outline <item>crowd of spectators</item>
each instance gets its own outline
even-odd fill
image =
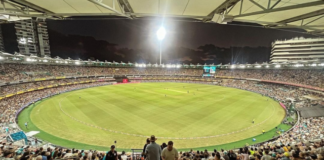
[[[87,81],[91,81],[93,80],[97,81],[100,79],[92,77],[94,78],[78,78],[60,79],[55,79],[43,81],[35,81],[23,83],[14,84],[2,86],[0,88],[0,97],[4,97],[5,95],[12,94],[16,94],[17,92],[24,91],[22,92],[27,91],[31,89],[36,89],[41,87],[54,86],[60,85],[62,84],[73,83],[77,82],[78,83]],[[114,80],[113,78],[111,79],[104,79],[107,80]]]
[[[293,145],[287,144],[289,145],[279,144],[269,144],[258,146],[249,146],[241,148],[237,150],[224,150],[222,149],[218,151],[216,149],[212,152],[202,151],[192,151],[181,153],[181,158],[179,159],[186,160],[274,160],[278,159],[287,160],[303,160],[301,159],[308,160],[323,160],[324,152],[324,141],[320,141],[312,144],[308,143],[300,143]]]
[[[117,153],[114,146],[112,146],[110,151],[105,152],[93,150],[87,150],[67,149],[58,147],[54,148],[32,147],[33,146],[18,147],[11,144],[1,143],[0,146],[0,160],[51,160],[57,159],[84,160],[159,160],[234,160],[324,160],[324,139],[315,142],[309,141],[294,143],[289,143],[287,144],[271,142],[256,146],[246,146],[238,149],[228,150],[221,149],[212,151],[202,150],[193,151],[192,149],[185,152],[178,152],[174,154],[163,153],[169,148],[169,144],[166,146],[162,144],[160,149],[159,143],[149,142],[145,144],[143,152],[137,156],[132,156],[129,152],[127,155],[124,151]],[[158,147],[153,148],[149,146],[153,144]],[[154,153],[154,149],[158,151]],[[172,159],[169,158],[171,155]]]
[[[307,69],[264,69],[260,70],[256,69],[236,69],[238,70],[233,69],[229,69],[227,70],[218,70],[217,72],[217,76],[235,77],[242,78],[260,79],[265,80],[276,81],[287,82],[291,83],[307,85],[312,86],[324,88],[324,71],[320,69],[311,69],[313,70]]]
[[[310,141],[319,139],[323,139],[324,129],[324,117],[313,117],[309,118],[301,118],[300,122],[301,123],[287,133],[285,134],[275,141],[275,143],[288,144],[295,144],[301,141]]]
[[[192,69],[182,68],[145,68],[137,67],[133,68],[125,67],[92,67],[80,66],[51,65],[46,65],[24,64],[8,64],[4,63],[0,65],[0,83],[16,81],[21,80],[30,80],[40,78],[68,77],[83,76],[122,75],[159,75],[198,76],[202,76],[203,72],[202,68],[198,69],[190,68]],[[235,77],[240,78],[248,78],[268,80],[275,81],[288,82],[298,84],[308,85],[318,87],[324,87],[324,74],[323,70],[317,69],[247,69],[227,69],[225,70],[217,70],[216,76]]]
[[[104,67],[97,67],[75,66],[53,65],[44,65],[22,64],[0,64],[0,83],[10,82],[14,81],[31,80],[39,78],[69,77],[91,76],[124,75],[180,75],[201,76],[203,71],[202,69],[190,69],[168,68],[126,68],[121,67],[117,68],[111,67],[112,68]]]
[[[303,97],[307,95],[311,95],[315,97],[322,97],[322,99],[324,95],[306,90],[300,90],[299,88],[292,86],[277,84],[253,81],[241,80],[224,79],[222,80],[218,80],[218,84],[224,86],[242,89],[247,90],[254,92],[256,92],[266,96],[271,97],[279,101],[283,102],[289,100],[289,99],[298,100],[302,99]]]
[[[115,160],[117,159],[112,159],[107,157],[105,152],[102,152],[94,150],[87,150],[89,151],[74,149],[68,149],[56,147],[57,148],[48,148],[38,147],[28,146],[22,147],[14,146],[11,144],[2,143],[4,144],[0,144],[0,156],[1,154],[0,160],[49,160],[60,159],[81,160]],[[124,152],[115,156],[120,160],[124,160],[131,159],[131,157]]]

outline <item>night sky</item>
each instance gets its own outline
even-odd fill
[[[158,62],[159,54],[159,43],[156,37],[156,32],[162,23],[167,32],[166,38],[162,43],[163,62],[166,63],[245,63],[264,62],[269,60],[271,41],[289,39],[296,37],[314,37],[308,34],[304,34],[301,30],[286,31],[271,29],[266,29],[256,25],[252,26],[244,26],[252,24],[236,24],[224,25],[212,23],[206,23],[178,20],[164,20],[163,22],[159,19],[144,19],[138,20],[112,19],[110,20],[87,20],[47,21],[48,26],[52,56],[59,56],[63,58],[70,57],[74,59],[95,59],[121,62],[149,62],[154,63]],[[7,50],[12,53],[12,47],[6,48]]]

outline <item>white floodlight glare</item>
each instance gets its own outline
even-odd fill
[[[29,62],[34,62],[38,60],[35,59],[27,58],[26,61]]]
[[[162,41],[165,37],[166,33],[166,31],[164,27],[162,25],[158,30],[156,34],[157,34],[157,36],[158,40]]]
[[[43,62],[48,62],[48,60],[43,60]]]
[[[241,65],[240,68],[245,68],[245,65]]]
[[[267,65],[266,68],[269,68],[269,65]]]
[[[301,67],[305,65],[302,64],[297,64],[293,66],[297,67]]]
[[[257,68],[261,68],[261,65],[256,65],[258,66],[254,66]]]
[[[231,68],[233,69],[237,67],[235,65],[231,65],[230,69]]]
[[[322,64],[319,64],[319,66],[324,66],[324,63],[320,63]]]
[[[75,64],[78,65],[81,63],[77,61],[76,60]]]
[[[69,62],[66,61],[63,63],[67,64]]]
[[[317,64],[311,64],[311,66],[317,66]]]
[[[0,55],[0,60],[3,59],[5,59],[1,56]]]
[[[181,68],[181,65],[177,65],[176,67],[179,68]]]
[[[275,65],[275,68],[280,68],[282,66],[280,65]]]

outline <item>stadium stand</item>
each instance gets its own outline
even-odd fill
[[[270,81],[298,84],[321,88],[324,88],[324,82],[323,78],[324,74],[322,70],[308,70],[295,69],[287,70],[283,69],[245,70],[218,70],[216,76],[211,78],[202,78],[202,69],[156,68],[116,68],[73,66],[39,65],[15,64],[0,64],[0,81],[1,85],[0,92],[0,109],[1,113],[0,122],[1,131],[0,133],[2,137],[9,133],[17,132],[19,128],[5,128],[10,124],[15,123],[16,114],[24,107],[40,99],[57,94],[73,90],[115,83],[114,75],[126,75],[131,81],[150,82],[177,82],[200,83],[230,87],[251,91],[267,96],[289,105],[291,101],[295,101],[295,108],[309,108],[323,104],[323,93],[316,90],[302,88],[292,85],[273,83]],[[301,118],[293,128],[289,131],[272,140],[259,144],[251,146],[247,144],[246,146],[237,150],[203,151],[196,151],[180,152],[180,160],[205,160],[210,159],[221,160],[244,160],[253,159],[260,160],[281,159],[285,160],[294,159],[317,159],[322,160],[324,155],[324,142],[323,138],[324,128],[324,117],[312,117],[308,118]],[[45,149],[36,145],[31,145],[27,147],[15,146],[3,140],[0,144],[0,159],[10,160],[17,159],[21,160],[38,159],[36,160],[45,159],[47,160],[54,159],[104,160],[105,156],[105,152],[95,151],[72,150],[61,147]],[[131,156],[123,153],[118,156],[119,160],[134,159],[142,159],[142,156]],[[292,123],[285,119],[283,123]],[[37,141],[36,138],[30,141]]]

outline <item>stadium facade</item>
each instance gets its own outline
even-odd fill
[[[270,57],[271,63],[310,63],[314,62],[316,63],[320,62],[324,62],[324,38],[309,39],[301,38],[295,38],[295,39],[280,41],[279,40],[272,43],[272,48]]]

